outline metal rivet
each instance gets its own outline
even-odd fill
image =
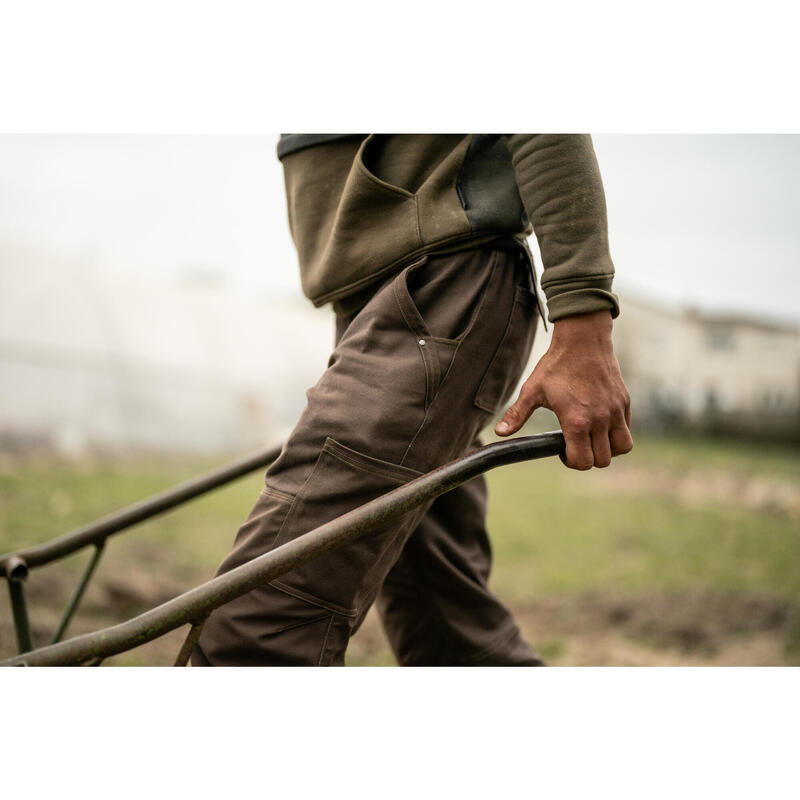
[[[425,346],[426,342],[424,339],[420,339],[418,343],[419,343],[420,346]]]

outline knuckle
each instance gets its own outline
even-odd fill
[[[570,429],[581,432],[589,431],[591,425],[591,421],[588,415],[581,413],[576,413],[574,412],[566,415],[565,423]]]
[[[595,411],[594,416],[594,422],[601,424],[607,427],[611,419],[611,411],[607,408],[600,408]]]

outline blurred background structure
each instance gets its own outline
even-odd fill
[[[497,591],[516,607],[529,634],[555,663],[794,663],[800,656],[800,320],[797,271],[800,266],[800,136],[596,136],[595,143],[607,192],[611,242],[623,312],[615,327],[617,353],[632,396],[637,448],[604,472],[570,475],[557,464],[510,468],[492,476]],[[329,309],[314,309],[302,296],[286,219],[281,170],[275,155],[276,136],[5,136],[0,139],[0,550],[8,551],[55,535],[226,458],[285,438],[305,404],[304,393],[325,368],[334,333]],[[210,576],[256,496],[259,476],[127,536],[103,584],[87,597],[83,631],[142,609]],[[390,661],[377,624],[372,616],[352,647],[353,664]],[[44,620],[69,583],[54,574],[37,596]],[[9,614],[0,607],[0,656],[13,647]],[[530,367],[546,349],[549,334],[540,328]],[[556,421],[539,411],[530,428],[554,427]],[[126,663],[158,663],[158,647]]]

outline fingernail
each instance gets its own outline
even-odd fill
[[[504,421],[500,421],[496,427],[496,433],[500,435],[507,433],[509,431],[510,427],[508,423]]]

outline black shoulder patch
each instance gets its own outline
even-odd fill
[[[286,156],[302,149],[350,137],[362,137],[367,134],[337,133],[339,134],[281,134],[277,147],[277,155],[280,160]]]
[[[457,186],[458,195],[473,230],[489,229],[514,232],[524,230],[529,223],[519,192],[511,156],[504,136],[500,134],[474,134],[460,173]]]

